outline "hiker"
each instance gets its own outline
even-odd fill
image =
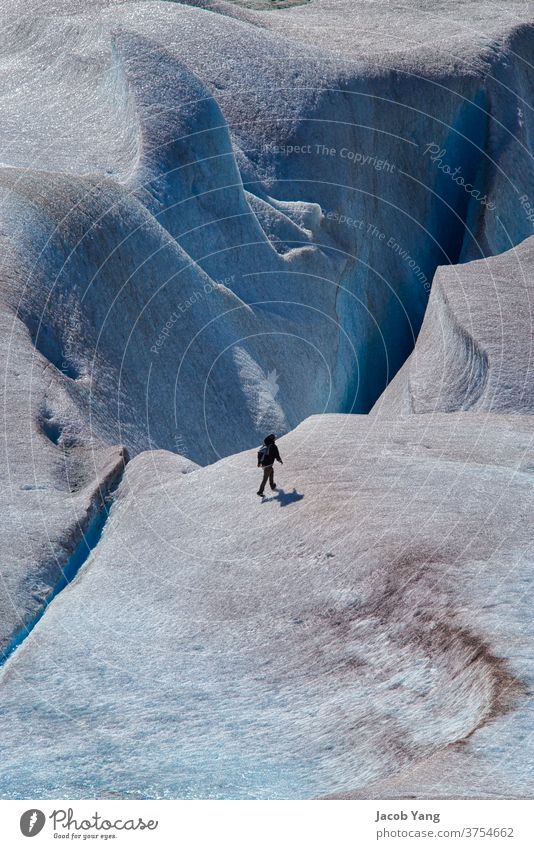
[[[264,438],[264,443],[258,452],[258,467],[262,466],[264,474],[262,482],[256,495],[263,496],[266,483],[269,480],[271,490],[276,490],[276,485],[274,481],[274,476],[273,465],[275,460],[283,464],[278,448],[275,443],[276,438],[276,434],[271,434]]]

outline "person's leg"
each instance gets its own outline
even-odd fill
[[[259,489],[259,493],[263,493],[266,484],[269,477],[270,471],[272,471],[272,467],[267,466],[263,468],[263,479]]]
[[[270,469],[269,478],[269,482],[271,490],[275,490],[274,475],[274,466],[271,466]]]

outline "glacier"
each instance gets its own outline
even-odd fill
[[[1,742],[1,797],[299,798],[380,793],[528,796],[532,788],[525,739],[531,717],[528,613],[532,458],[531,289],[534,220],[532,8],[523,2],[411,3],[317,0],[268,8],[261,2],[126,0],[15,0],[1,13],[0,86],[0,314],[3,373],[2,576],[0,587],[0,701],[8,734]],[[280,435],[284,465],[278,496],[258,502],[253,450],[272,429]]]

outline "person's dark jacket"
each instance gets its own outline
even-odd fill
[[[277,445],[275,443],[275,437],[272,435],[268,435],[264,440],[264,445],[267,446],[268,450],[262,457],[258,451],[258,464],[264,467],[273,464],[275,460],[281,463],[283,462],[280,455]]]

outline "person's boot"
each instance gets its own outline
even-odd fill
[[[260,490],[257,493],[257,495],[262,497],[264,496],[264,492]]]
[[[273,491],[277,490],[277,486],[274,482],[271,486],[271,490]]]

